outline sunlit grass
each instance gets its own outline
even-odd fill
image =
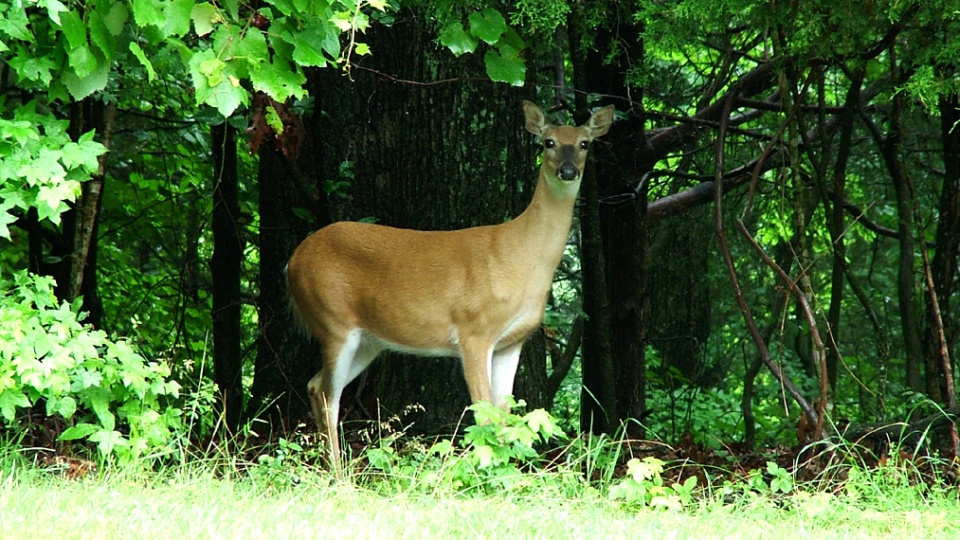
[[[337,482],[325,471],[299,468],[296,475],[258,475],[251,470],[224,476],[208,463],[184,465],[153,473],[102,470],[75,481],[9,460],[0,477],[0,537],[40,539],[183,538],[437,538],[654,538],[795,539],[826,538],[960,538],[960,525],[955,518],[960,507],[949,493],[931,494],[920,501],[913,495],[885,504],[853,495],[801,491],[788,497],[703,497],[679,511],[632,508],[611,500],[598,490],[584,489],[573,496],[552,487],[548,476],[537,479],[542,487],[469,498],[452,492],[413,493],[376,491],[358,486],[357,478]],[[887,496],[899,497],[895,489]]]

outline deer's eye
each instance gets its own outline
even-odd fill
[[[589,145],[589,141],[584,140],[579,143],[580,148],[585,150],[587,149]]]
[[[546,139],[543,144],[545,148],[550,149],[555,147],[556,146],[556,142],[552,139]]]

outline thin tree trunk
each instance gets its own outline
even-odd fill
[[[611,306],[609,298],[600,213],[600,195],[594,157],[587,165],[581,186],[580,205],[580,256],[583,280],[582,285],[582,305],[586,318],[583,334],[582,349],[582,380],[580,426],[581,433],[611,434],[618,428],[617,417],[616,377],[612,347],[611,322]],[[588,64],[592,61],[582,50],[578,28],[574,23],[569,33],[573,67],[574,88],[585,89],[590,76]],[[576,108],[585,118],[587,105],[584,93],[576,93]]]
[[[942,98],[939,103],[941,122],[941,135],[944,175],[939,201],[935,250],[931,261],[932,280],[936,294],[935,298],[939,308],[941,326],[946,351],[954,351],[958,329],[951,301],[957,291],[957,265],[960,258],[960,94],[953,94]],[[942,368],[947,376],[954,369],[949,363]],[[954,396],[948,395],[948,406],[952,406],[949,401]]]
[[[833,172],[833,182],[830,188],[834,197],[821,197],[829,216],[826,221],[833,249],[833,260],[831,294],[827,320],[827,328],[830,341],[828,345],[826,361],[829,386],[832,391],[836,391],[840,354],[839,347],[841,331],[840,327],[845,279],[846,257],[846,249],[845,234],[846,230],[845,209],[837,201],[846,199],[846,187],[847,165],[851,154],[852,146],[853,121],[855,113],[859,106],[859,99],[864,73],[862,69],[855,74],[848,90],[841,120],[842,124],[838,151]]]
[[[82,191],[77,207],[77,223],[74,238],[74,255],[71,261],[69,289],[67,299],[72,300],[80,296],[84,289],[84,277],[87,272],[91,249],[95,249],[95,235],[103,189],[107,154],[105,153],[98,159],[99,165],[98,170],[89,181],[83,183],[81,187]],[[101,136],[101,143],[109,150],[116,110],[116,104],[112,103],[107,106],[103,116],[103,124]],[[94,264],[89,273],[96,273]]]
[[[56,244],[65,256],[57,271],[59,295],[69,302],[82,297],[82,310],[86,315],[85,322],[95,327],[100,327],[103,310],[97,287],[97,243],[96,239],[104,185],[106,161],[109,154],[105,153],[98,158],[98,169],[89,180],[81,184],[81,194],[73,208],[64,216],[61,236]],[[71,118],[70,129],[71,137],[75,139],[93,127],[97,130],[100,141],[109,151],[115,119],[116,104],[105,105],[96,100],[89,98],[71,105]],[[42,250],[42,244],[33,242],[35,236],[31,233],[31,251],[36,247]],[[42,228],[38,224],[37,231],[42,235]],[[44,267],[41,262],[37,267]]]
[[[899,99],[895,99],[891,122],[891,129],[885,137],[879,127],[861,112],[861,117],[877,145],[892,182],[897,199],[898,220],[897,225],[897,236],[899,240],[899,254],[897,274],[897,293],[906,364],[905,375],[907,385],[914,391],[926,391],[931,398],[938,402],[942,402],[938,383],[931,384],[930,372],[936,373],[938,368],[929,364],[925,355],[916,303],[915,256],[916,248],[914,236],[916,219],[914,213],[915,202],[913,188],[903,168],[900,156],[900,146]],[[926,364],[928,375],[925,383],[921,369]]]
[[[213,342],[214,380],[218,386],[226,426],[232,434],[238,428],[243,406],[241,339],[240,326],[241,310],[240,285],[243,248],[238,222],[239,216],[237,156],[237,147],[233,128],[226,122],[211,128],[214,165],[214,179],[212,229],[215,249],[209,264],[212,276]]]
[[[581,188],[581,206],[580,210],[581,242],[580,254],[583,277],[582,293],[583,297],[582,303],[587,319],[584,330],[582,349],[582,378],[580,430],[585,433],[610,434],[617,429],[616,417],[617,409],[615,376],[611,346],[610,321],[610,304],[607,295],[606,275],[599,218],[599,194],[592,172],[592,168],[589,164]]]
[[[313,231],[330,223],[326,194],[323,190],[315,191],[315,186],[321,184],[318,164],[313,160],[319,155],[314,150],[315,138],[306,135],[305,146],[297,158],[288,157],[271,141],[259,148],[258,190],[259,194],[260,226],[259,236],[260,256],[258,311],[259,322],[257,348],[250,402],[246,411],[248,416],[267,416],[271,425],[291,427],[309,418],[309,399],[306,392],[308,382],[321,368],[320,347],[316,340],[311,338],[295,318],[288,301],[285,273],[286,264],[297,245]],[[304,126],[314,125],[315,119],[307,118]],[[309,215],[312,219],[303,219],[302,215]]]

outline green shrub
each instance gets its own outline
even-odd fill
[[[641,460],[637,458],[630,459],[627,464],[627,475],[609,488],[608,496],[615,500],[621,500],[627,504],[640,507],[647,507],[679,510],[690,504],[697,481],[697,476],[690,476],[683,484],[675,483],[670,486],[665,486],[662,476],[664,461],[654,457],[646,457]]]
[[[400,483],[401,487],[432,491],[438,487],[473,493],[484,493],[514,488],[524,480],[526,471],[534,470],[541,455],[536,446],[564,436],[555,418],[541,408],[522,415],[508,412],[488,403],[480,402],[469,407],[474,413],[477,423],[466,428],[462,439],[458,442],[448,439],[441,440],[425,450],[421,448],[411,452],[398,452],[394,446],[398,438],[392,437],[383,440],[379,446],[368,449],[365,455],[372,469],[383,473],[392,480]],[[511,405],[522,407],[522,402]]]
[[[84,134],[74,143],[68,134],[69,122],[44,113],[37,113],[38,102],[32,101],[14,108],[12,119],[0,118],[0,238],[11,239],[8,225],[16,220],[15,213],[36,209],[39,220],[59,223],[60,215],[68,209],[68,203],[74,200],[80,191],[80,183],[88,178],[98,167],[98,157],[106,151],[105,146],[93,141],[94,131]],[[4,112],[3,103],[0,99],[0,112]]]
[[[21,414],[23,409],[42,406],[46,416],[61,416],[69,426],[58,436],[61,441],[85,440],[95,443],[102,456],[128,462],[165,452],[181,428],[180,410],[167,404],[169,399],[178,397],[179,385],[168,379],[169,369],[165,363],[145,360],[126,342],[112,340],[102,331],[84,327],[78,320],[78,304],[58,303],[53,291],[53,279],[20,271],[9,277],[0,275],[0,421],[16,431],[26,429]]]

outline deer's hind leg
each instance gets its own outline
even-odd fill
[[[351,329],[341,338],[328,338],[324,344],[323,357],[323,368],[308,382],[308,394],[310,398],[312,412],[320,433],[326,436],[329,446],[331,463],[335,469],[340,470],[340,445],[338,429],[340,400],[345,387],[361,373],[375,358],[381,350],[369,339],[364,339],[364,332],[360,329]]]

